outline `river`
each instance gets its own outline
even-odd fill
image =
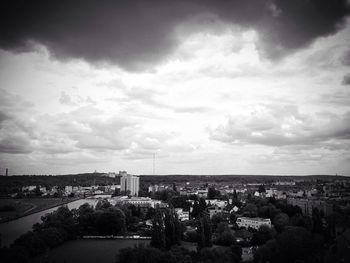
[[[14,220],[0,224],[1,244],[3,246],[8,246],[17,238],[28,231],[32,230],[32,226],[36,223],[41,223],[41,217],[48,213],[50,213],[58,209],[61,206],[58,206],[45,210]],[[79,208],[82,204],[87,203],[91,204],[91,205],[95,206],[98,201],[97,199],[80,199],[66,204],[70,210],[71,209]]]

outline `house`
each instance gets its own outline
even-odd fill
[[[182,221],[188,221],[189,219],[189,211],[183,211],[183,209],[181,208],[175,208],[175,211],[178,216],[179,220]]]
[[[220,213],[224,212],[224,208],[223,207],[215,206],[217,205],[213,205],[207,208],[210,218],[212,218],[212,216],[218,213]]]

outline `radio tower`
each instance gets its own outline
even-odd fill
[[[153,175],[155,175],[155,152],[153,155]]]

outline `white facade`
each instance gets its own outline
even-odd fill
[[[24,186],[22,187],[22,191],[33,191],[37,188],[36,187],[35,185],[31,186]]]
[[[139,177],[137,176],[132,175],[124,173],[120,180],[121,190],[122,191],[126,191],[124,192],[130,191],[130,195],[133,196],[138,196],[139,190]]]
[[[227,206],[227,201],[220,200],[216,199],[209,199],[205,200],[207,205],[212,205],[217,206],[221,208],[225,208],[223,207]]]
[[[115,197],[108,200],[110,203],[114,205],[119,203],[122,204],[131,204],[135,206],[146,207],[150,207],[154,208],[162,205],[162,202],[158,200],[154,200],[148,197],[132,197],[123,196],[119,197]]]
[[[188,221],[189,219],[189,211],[183,211],[183,209],[181,208],[175,208],[175,212],[176,212],[180,221]]]
[[[65,193],[69,194],[73,192],[73,187],[71,186],[65,186]]]
[[[148,188],[148,192],[153,192],[153,193],[158,191],[158,185],[150,185]]]
[[[239,227],[243,227],[247,228],[250,227],[255,229],[259,229],[261,227],[259,226],[265,225],[271,227],[271,221],[270,219],[260,218],[239,217],[238,217],[236,222],[238,226]]]

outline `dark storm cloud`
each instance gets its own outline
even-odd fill
[[[142,70],[165,59],[174,49],[179,41],[174,34],[176,26],[187,21],[195,21],[194,17],[204,14],[212,14],[220,20],[246,28],[256,28],[262,41],[259,49],[262,53],[271,58],[278,58],[308,44],[318,37],[335,33],[339,28],[349,10],[345,0],[315,0],[311,1],[301,0],[290,1],[284,0],[269,1],[265,0],[238,1],[220,0],[186,0],[172,1],[168,0],[150,1],[124,0],[126,1],[59,1],[7,1],[1,5],[0,28],[0,48],[15,51],[23,51],[31,49],[33,43],[39,43],[45,45],[55,57],[60,59],[75,58],[81,58],[91,62],[105,62],[115,63],[129,70]]]

